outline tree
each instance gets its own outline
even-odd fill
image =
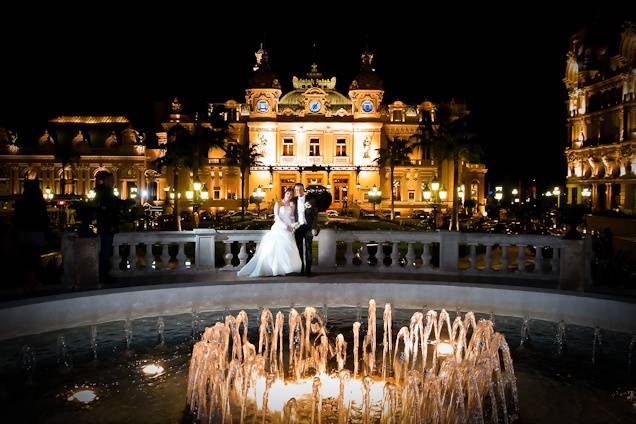
[[[255,144],[250,143],[246,136],[242,143],[236,142],[231,142],[226,144],[225,149],[225,155],[229,166],[235,166],[239,168],[241,180],[241,214],[244,218],[246,205],[245,198],[245,184],[246,178],[250,173],[251,167],[261,165],[259,160],[263,155],[259,152],[258,152]]]
[[[452,188],[453,202],[452,218],[450,223],[449,230],[454,230],[459,231],[459,197],[457,191],[459,175],[459,169],[463,162],[478,162],[481,155],[481,147],[475,143],[475,135],[469,130],[467,118],[465,117],[458,118],[449,114],[448,117],[442,119],[438,128],[433,134],[432,147],[433,154],[440,164],[444,160],[448,160],[453,162],[453,184]]]
[[[394,182],[394,170],[396,166],[405,165],[410,163],[409,155],[412,153],[413,149],[409,144],[408,140],[403,139],[399,137],[396,137],[392,140],[388,140],[387,147],[383,148],[377,149],[378,155],[374,160],[380,167],[384,168],[388,166],[390,169],[390,179],[391,191],[390,195],[391,203],[391,219],[395,219],[394,204],[394,192],[393,188]]]
[[[229,125],[222,117],[222,111],[217,111],[210,119],[210,125],[205,126],[201,123],[196,114],[193,130],[191,131],[179,124],[172,127],[168,132],[168,141],[165,154],[154,161],[159,170],[166,167],[172,167],[174,173],[173,186],[178,188],[178,170],[183,169],[190,169],[195,177],[196,177],[201,166],[207,161],[209,150],[216,147],[225,149],[225,145],[229,140]],[[179,201],[177,196],[175,200],[175,212],[177,219],[177,228],[181,230],[180,220]]]
[[[64,195],[66,186],[66,176],[65,171],[67,166],[79,160],[80,155],[74,147],[70,142],[63,143],[58,141],[54,146],[54,154],[55,160],[62,164],[62,172],[60,180],[60,194]]]

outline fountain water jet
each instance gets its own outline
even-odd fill
[[[258,349],[247,340],[247,314],[243,311],[205,329],[200,341],[195,343],[189,370],[186,401],[193,418],[201,422],[252,423],[321,422],[404,423],[435,422],[439,423],[499,421],[512,422],[518,420],[518,402],[515,375],[509,348],[503,336],[495,332],[491,321],[483,320],[476,322],[472,312],[456,317],[452,326],[446,310],[414,313],[410,327],[401,327],[392,345],[390,305],[385,305],[382,370],[375,370],[375,301],[370,300],[368,314],[368,330],[361,347],[359,339],[360,322],[353,323],[354,345],[353,377],[346,367],[346,340],[340,333],[332,344],[324,325],[324,319],[308,306],[301,315],[293,307],[288,314],[289,338],[288,344],[289,372],[283,368],[282,313],[278,311],[275,321],[269,309],[261,310]],[[360,346],[366,366],[358,376],[358,357]],[[385,367],[386,352],[393,357],[393,372]],[[335,357],[336,371],[327,369],[329,359]],[[466,335],[473,326],[470,338]]]

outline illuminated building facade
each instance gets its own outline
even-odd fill
[[[246,91],[245,104],[231,100],[221,104],[209,104],[210,109],[222,105],[231,124],[232,137],[240,142],[250,141],[262,153],[261,164],[251,169],[246,194],[259,186],[266,191],[265,204],[281,198],[283,191],[298,182],[308,185],[321,185],[330,190],[333,200],[332,208],[346,208],[355,205],[371,211],[368,194],[375,185],[382,193],[382,208],[387,208],[390,203],[391,186],[388,167],[380,169],[375,161],[378,149],[386,146],[396,137],[412,140],[425,121],[434,122],[438,105],[427,101],[417,105],[409,105],[396,101],[387,105],[383,104],[383,82],[372,67],[373,54],[366,52],[361,56],[361,70],[350,85],[348,95],[336,91],[336,77],[324,78],[315,62],[303,78],[293,76],[293,90],[283,94],[278,80],[271,70],[266,50],[260,49],[256,54],[256,63]],[[414,209],[423,209],[439,198],[425,201],[424,190],[436,178],[449,193],[444,204],[450,205],[453,199],[453,164],[448,162],[438,163],[432,156],[430,150],[417,148],[404,165],[395,168],[394,187],[396,210],[408,215]],[[197,178],[210,189],[210,205],[225,206],[227,201],[240,197],[240,172],[227,165],[222,150],[210,151],[208,166],[202,167]],[[460,198],[475,200],[476,205],[484,205],[484,180],[486,169],[482,164],[463,163],[459,173]],[[192,119],[181,114],[182,104],[175,98],[170,117],[163,125],[165,132],[158,134],[159,140],[167,140],[168,129],[177,124],[192,128]],[[468,114],[465,105],[452,103],[448,106],[457,117]]]
[[[617,209],[627,212],[636,212],[636,26],[626,23],[618,41],[590,28],[572,36],[567,61],[564,82],[568,92],[568,141],[566,150],[568,202],[573,204],[589,202],[594,209]]]
[[[474,199],[476,205],[484,207],[484,164],[462,163],[459,172],[459,193],[453,193],[453,163],[436,161],[429,149],[416,148],[403,165],[396,167],[393,188],[390,183],[389,168],[380,168],[375,160],[379,149],[398,137],[412,141],[425,123],[434,124],[439,105],[428,101],[411,106],[400,101],[384,104],[383,82],[372,67],[373,55],[367,52],[361,55],[361,70],[351,83],[346,96],[336,90],[336,77],[324,78],[315,62],[304,77],[293,77],[293,90],[284,93],[269,64],[267,52],[261,48],[256,54],[256,63],[247,87],[244,104],[231,100],[221,104],[209,103],[209,112],[222,105],[233,139],[240,143],[250,142],[262,155],[259,165],[252,167],[246,180],[245,197],[258,187],[266,192],[262,208],[280,198],[285,189],[300,181],[307,186],[320,184],[330,190],[333,198],[332,208],[352,208],[373,209],[367,194],[375,186],[382,194],[380,209],[389,207],[391,189],[394,193],[396,210],[405,216],[415,209],[426,209],[434,202],[449,206],[457,194],[462,200]],[[39,140],[30,147],[22,147],[7,129],[0,136],[3,151],[0,156],[0,189],[5,196],[21,193],[24,178],[39,178],[43,188],[50,187],[54,193],[87,195],[99,171],[111,172],[122,198],[130,197],[132,190],[144,201],[161,205],[173,191],[177,194],[192,190],[194,175],[187,169],[156,169],[152,162],[164,153],[170,128],[177,124],[191,130],[194,126],[194,117],[184,114],[181,102],[175,98],[155,140],[134,129],[125,117],[65,116],[51,120]],[[222,149],[212,149],[196,176],[210,194],[201,204],[204,209],[236,209],[240,207],[241,181],[239,168],[228,165]],[[54,155],[57,142],[71,143],[80,156],[65,168],[67,184],[65,188],[60,187],[62,164]],[[446,105],[456,117],[469,113],[464,104],[452,102]],[[440,189],[425,200],[424,190],[430,190],[434,180],[439,182]],[[437,194],[443,189],[448,193],[445,201]],[[180,196],[184,207],[191,206],[185,196]]]

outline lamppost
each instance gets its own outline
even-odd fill
[[[517,188],[514,188],[511,193],[512,193],[514,201],[514,203],[519,203],[520,200],[519,200],[518,196],[519,192]]]
[[[590,189],[591,188],[586,187],[582,189],[581,195],[584,199],[585,204],[590,205],[591,197],[592,193]]]
[[[95,199],[96,195],[96,193],[94,189],[90,189],[87,195],[87,198],[91,201]]]
[[[204,183],[203,186],[197,178],[193,184],[193,189],[186,191],[186,198],[192,202],[193,208],[193,212],[198,212],[202,202],[203,202],[209,199],[209,193],[207,188]]]
[[[264,199],[266,194],[265,193],[262,189],[260,185],[259,185],[252,194],[253,201],[257,206],[257,217],[260,217],[260,205]]]
[[[269,168],[270,177],[270,181],[268,185],[268,187],[271,191],[273,188],[273,172],[274,170],[272,165],[271,165],[267,168]]]
[[[560,208],[560,196],[561,192],[559,187],[557,186],[555,186],[552,192],[557,198],[557,208]]]
[[[51,188],[48,186],[47,186],[44,191],[43,196],[44,199],[48,201],[50,201],[53,199],[54,195],[52,192]]]
[[[370,201],[373,205],[373,214],[375,217],[375,206],[377,202],[378,204],[380,199],[381,201],[381,196],[382,192],[378,190],[375,184],[374,185],[370,191],[369,190],[368,196]]]

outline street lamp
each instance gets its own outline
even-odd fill
[[[119,195],[119,191],[117,187],[114,187],[113,190],[113,195],[116,197],[120,196]]]
[[[448,193],[444,187],[442,186],[439,192],[439,197],[442,202],[446,201]]]
[[[255,204],[256,202],[257,208],[257,217],[261,216],[260,215],[260,205],[262,201],[263,201],[265,197],[265,193],[262,189],[260,185],[259,185],[252,194],[253,200]]]
[[[495,198],[498,202],[502,200],[503,196],[503,187],[501,186],[496,186],[495,189],[495,194],[494,196]]]
[[[92,201],[96,197],[96,193],[94,189],[90,189],[87,195],[88,199]]]
[[[434,192],[438,192],[438,191],[440,188],[440,183],[436,176],[431,183],[431,187]]]
[[[583,189],[581,195],[584,199],[585,203],[589,205],[591,198],[592,193],[590,189],[591,188],[586,187],[584,188]]]
[[[51,188],[48,186],[47,186],[44,191],[43,196],[45,200],[50,201],[52,200],[54,195],[53,194]]]
[[[381,198],[381,196],[382,192],[378,190],[375,184],[374,185],[368,194],[369,199],[373,205],[373,214],[375,217],[375,206]]]
[[[428,202],[431,198],[431,194],[432,194],[428,184],[427,182],[424,186],[423,184],[423,197],[424,201]]]
[[[512,194],[513,196],[517,196],[518,194],[519,193],[517,188],[515,188],[512,190]]]
[[[553,190],[553,195],[557,197],[557,207],[560,208],[560,196],[561,192],[559,187],[557,186],[555,186]]]

